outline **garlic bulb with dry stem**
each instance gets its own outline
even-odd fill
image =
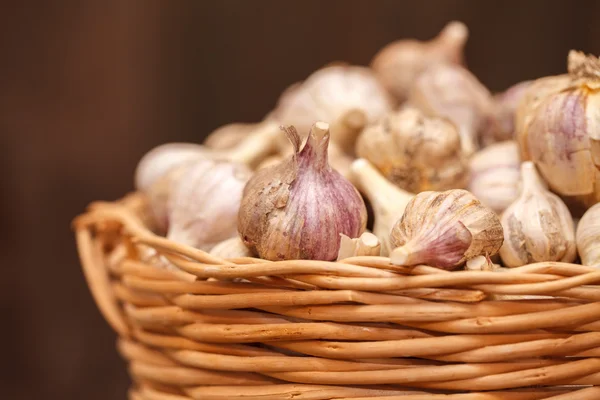
[[[568,209],[559,197],[549,191],[536,171],[535,165],[531,162],[524,162],[521,167],[522,187],[519,197],[504,211],[501,218],[505,238],[504,243],[499,253],[505,266],[516,267],[535,262],[550,261],[573,262],[576,257],[576,251],[573,221]]]
[[[216,150],[224,150],[232,148],[239,144],[242,141],[261,124],[259,123],[230,123],[218,128],[209,134],[203,143],[207,147]]]
[[[520,162],[518,146],[515,141],[506,141],[493,144],[475,153],[470,160],[470,178],[468,189],[473,194],[486,206],[490,208],[500,215],[518,196],[519,192],[520,168]]]
[[[416,193],[427,190],[441,190],[466,187],[468,175],[468,164],[461,147],[460,136],[454,125],[444,119],[426,116],[417,108],[406,108],[400,111],[388,114],[381,120],[367,127],[360,135],[356,147],[357,155],[371,162],[390,181],[405,190]]]
[[[587,56],[580,52],[570,51],[568,66],[571,82],[569,86],[561,91],[548,95],[532,114],[526,134],[520,137],[520,145],[526,150],[525,152],[536,165],[552,190],[564,196],[587,195],[594,193],[597,173],[600,168],[600,60],[593,56]]]
[[[386,88],[394,97],[400,103],[406,100],[410,88],[419,74],[433,63],[444,62],[462,64],[464,49],[469,34],[468,29],[462,22],[452,21],[446,25],[436,37],[429,41],[422,41],[411,39],[402,39],[387,45],[376,54],[372,62],[371,66],[380,78]]]
[[[503,230],[497,215],[491,210],[481,204],[470,192],[459,188],[442,192],[423,192],[416,195],[408,204],[403,216],[394,226],[390,235],[391,245],[395,248],[390,255],[391,263],[398,265],[414,265],[425,264],[449,270],[455,269],[469,259],[481,255],[491,256],[497,253],[503,243]]]
[[[166,237],[172,240],[207,251],[219,242],[237,235],[237,217],[244,187],[251,175],[250,171],[245,165],[235,163],[203,160],[188,167],[172,188],[172,193],[169,199],[169,229]]]
[[[366,208],[361,196],[351,183],[328,165],[329,124],[317,121],[312,128],[304,146],[300,152],[301,139],[293,127],[287,128],[286,132],[295,149],[295,153],[285,161],[270,167],[258,170],[246,186],[238,218],[238,230],[245,244],[262,258],[270,260],[305,259],[335,260],[339,249],[339,233],[352,237],[359,237],[366,228]]]
[[[512,86],[505,91],[494,96],[493,99],[493,110],[495,117],[495,123],[488,127],[482,132],[481,141],[482,145],[487,146],[495,142],[504,141],[514,139],[515,129],[515,115],[517,108],[533,81],[524,81]]]
[[[381,256],[388,256],[390,249],[389,236],[393,226],[403,214],[407,204],[415,195],[405,191],[390,183],[371,163],[364,159],[357,159],[352,163],[351,170],[351,180],[357,187],[369,200],[373,209],[374,217],[373,233],[381,240]]]
[[[301,132],[308,132],[315,121],[325,121],[329,123],[332,141],[346,151],[351,153],[354,149],[354,144],[357,136],[367,123],[377,120],[391,110],[391,102],[386,92],[370,69],[356,66],[335,65],[323,68],[310,75],[303,83],[288,90],[282,95],[273,116],[283,125],[293,125]]]
[[[579,221],[576,232],[576,242],[578,251],[583,265],[594,266],[600,266],[600,203],[588,209]]]
[[[249,257],[254,257],[253,253],[249,250],[238,235],[235,236],[223,241],[215,246],[210,250],[210,254],[224,259],[234,258]]]
[[[469,156],[477,149],[479,136],[483,130],[488,129],[495,124],[495,117],[493,113],[493,103],[491,93],[468,70],[458,65],[446,64],[436,64],[422,72],[416,80],[410,92],[408,100],[410,104],[417,107],[429,115],[445,117],[455,124],[460,134],[462,147],[465,154]]]

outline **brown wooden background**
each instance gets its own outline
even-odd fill
[[[101,0],[97,1],[2,1],[0,12],[0,168],[2,172],[0,206],[0,343],[2,347],[0,367],[0,399],[124,399],[128,383],[124,366],[113,349],[115,337],[102,320],[90,298],[79,268],[69,222],[93,199],[115,199],[132,188],[132,170],[141,155],[155,145],[169,141],[200,141],[209,131],[228,121],[256,121],[269,111],[281,90],[329,61],[343,60],[364,65],[383,44],[402,36],[430,38],[450,19],[460,19],[469,25],[472,35],[467,51],[468,65],[494,91],[518,81],[564,71],[567,50],[574,47],[598,54],[600,50],[600,2],[579,0],[425,1],[149,1]]]

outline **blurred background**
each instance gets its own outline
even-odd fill
[[[150,1],[92,0],[88,1],[4,1],[0,7],[0,163],[3,172],[0,202],[0,293],[2,360],[0,364],[0,397],[7,399],[124,399],[128,382],[125,367],[114,349],[115,337],[93,304],[79,266],[70,221],[95,199],[114,200],[132,189],[133,170],[139,158],[153,146],[170,141],[199,141],[221,124],[237,121],[259,121],[274,105],[280,92],[289,84],[307,77],[314,70],[335,59],[365,65],[384,44],[401,37],[432,38],[448,20],[459,19],[468,25],[472,34],[467,47],[467,65],[494,92],[519,81],[566,71],[566,53],[572,48],[600,54],[600,1],[539,0],[303,1]]]

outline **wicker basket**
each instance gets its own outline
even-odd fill
[[[251,258],[222,260],[195,249],[173,243],[151,232],[143,198],[135,193],[116,203],[96,203],[74,222],[84,272],[97,305],[113,329],[119,334],[118,349],[127,362],[134,384],[129,395],[131,400],[248,399],[388,399],[513,400],[546,399],[559,400],[600,399],[600,287],[600,271],[579,265],[559,263],[538,263],[504,272],[448,272],[425,266],[410,269],[391,265],[384,257],[357,257],[339,262],[301,261],[270,262]],[[150,247],[187,272],[174,272],[141,260]],[[520,300],[513,295],[530,295]]]

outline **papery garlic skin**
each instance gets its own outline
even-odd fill
[[[169,202],[169,230],[167,235],[168,239],[203,250],[208,251],[218,243],[226,239],[236,236],[237,232],[237,217],[244,188],[252,172],[243,164],[203,160],[188,167],[178,181],[174,184]]]
[[[446,64],[437,64],[428,68],[419,75],[411,89],[408,100],[410,104],[420,109],[428,115],[433,116],[438,116],[447,118],[455,124],[460,134],[462,147],[465,155],[470,156],[478,148],[479,134],[485,129],[489,129],[490,125],[495,124],[492,96],[488,89],[472,74],[466,69],[458,65]]]
[[[406,100],[410,88],[419,74],[432,64],[441,62],[462,64],[464,49],[469,34],[468,29],[462,22],[452,21],[445,26],[435,38],[426,42],[413,39],[402,39],[387,45],[376,54],[371,65],[386,88],[394,97],[399,104]]]
[[[462,151],[460,135],[453,124],[444,119],[426,116],[418,109],[409,107],[397,112],[391,113],[378,122],[367,127],[360,135],[356,145],[356,152],[358,156],[368,160],[389,180],[402,189],[415,193],[428,190],[441,190],[466,187],[468,176],[468,166],[467,159]]]
[[[508,267],[517,267],[535,262],[552,261],[573,262],[576,257],[576,249],[573,220],[567,207],[559,197],[549,191],[537,172],[535,166],[532,162],[524,162],[521,167],[522,187],[519,197],[503,212],[501,219],[505,238],[500,253],[503,264]]]
[[[588,209],[579,221],[576,232],[576,242],[578,251],[583,265],[600,267],[600,203]]]
[[[369,199],[374,212],[374,218],[373,233],[378,237],[381,242],[381,256],[388,256],[391,249],[389,238],[391,230],[395,223],[401,218],[408,203],[415,195],[403,190],[394,185],[389,181],[370,163],[364,159],[357,159],[352,163],[351,170],[351,180],[362,193]]]
[[[423,192],[418,194],[409,202],[402,217],[394,226],[390,235],[390,241],[394,249],[390,255],[391,263],[406,266],[425,264],[449,270],[456,269],[466,261],[480,255],[492,256],[497,253],[503,243],[503,231],[499,220],[494,212],[481,204],[470,192],[459,188],[442,192]]]
[[[370,69],[356,66],[338,65],[333,65],[321,69],[313,73],[301,84],[287,90],[282,96],[274,113],[274,117],[283,125],[294,125],[299,132],[308,132],[315,121],[325,121],[329,123],[332,141],[346,151],[351,153],[354,149],[354,144],[357,136],[367,123],[377,120],[391,110],[391,101],[387,93]]]
[[[490,208],[500,215],[507,207],[515,201],[519,194],[520,170],[521,161],[520,161],[518,145],[513,140],[495,143],[475,153],[470,160],[470,178],[468,190],[480,200],[482,204]]]
[[[324,260],[335,260],[339,249],[339,234],[342,233],[352,238],[360,236],[366,227],[366,209],[363,200],[353,185],[328,165],[327,154],[329,139],[329,127],[327,123],[317,121],[311,130],[304,148],[300,151],[300,138],[293,128],[286,131],[294,146],[296,153],[279,164],[257,171],[245,188],[238,218],[238,228],[240,236],[246,245],[262,258],[270,260],[307,259]]]

